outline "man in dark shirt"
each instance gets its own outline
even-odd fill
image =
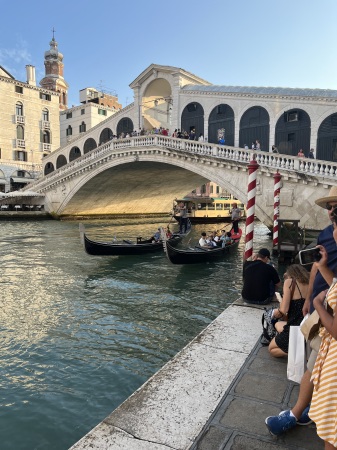
[[[244,283],[242,291],[242,298],[246,303],[266,305],[270,303],[274,297],[270,295],[271,291],[271,282],[277,287],[280,283],[280,279],[278,273],[272,265],[268,264],[270,259],[270,253],[268,249],[262,247],[259,251],[254,261],[245,261],[243,268],[243,279]]]

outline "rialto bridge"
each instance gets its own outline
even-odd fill
[[[111,140],[48,174],[26,188],[45,194],[45,209],[57,216],[97,216],[121,214],[140,214],[161,213],[166,214],[172,209],[172,202],[175,197],[182,197],[197,187],[209,181],[215,182],[245,203],[247,199],[248,165],[254,154],[259,165],[257,177],[256,216],[269,227],[273,224],[274,182],[273,176],[278,170],[281,175],[280,219],[299,219],[302,226],[318,229],[324,227],[327,222],[327,215],[314,202],[316,198],[327,196],[331,186],[337,184],[336,166],[325,161],[302,158],[207,143],[173,138],[156,135]],[[60,154],[55,153],[54,162]],[[50,155],[49,162],[53,161]]]

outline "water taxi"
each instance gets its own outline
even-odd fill
[[[245,217],[246,213],[245,205],[231,195],[230,196],[222,197],[185,197],[181,199],[175,199],[173,203],[173,215],[176,220],[179,221],[179,214],[177,211],[177,206],[182,202],[186,207],[189,219],[192,224],[231,222],[231,213],[234,202],[242,211],[242,217]]]

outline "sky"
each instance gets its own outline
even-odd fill
[[[123,106],[133,102],[133,92],[128,85],[152,63],[179,67],[217,85],[292,87],[337,89],[336,25],[337,13],[337,0],[281,0],[208,0],[149,0],[124,2],[113,0],[53,0],[32,0],[28,2],[11,2],[0,0],[0,8],[2,18],[0,32],[0,64],[18,80],[26,81],[26,64],[35,65],[37,82],[44,77],[44,52],[48,50],[54,27],[59,50],[64,56],[64,77],[69,85],[68,106],[79,105],[79,90],[90,87],[116,92]]]

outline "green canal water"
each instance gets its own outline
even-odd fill
[[[1,221],[0,258],[1,263],[0,332],[1,339],[0,356],[0,449],[5,450],[66,450],[102,420],[180,350],[237,298],[241,288],[242,258],[244,251],[244,243],[223,262],[186,266],[172,266],[164,255],[151,255],[144,257],[91,257],[85,254],[80,242],[77,222],[40,221]],[[120,220],[105,222],[85,222],[89,237],[105,240],[122,237],[149,236],[161,225],[167,225],[168,218],[151,223],[151,219],[126,223]],[[263,246],[271,248],[272,242],[264,225],[256,224],[254,240],[256,248]],[[196,243],[201,232],[216,229],[213,225],[197,225],[192,232],[191,243]]]

